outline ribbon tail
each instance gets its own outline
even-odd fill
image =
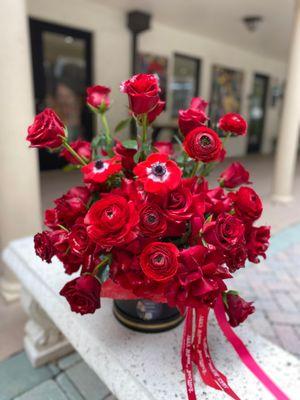
[[[258,379],[274,396],[278,400],[290,400],[285,394],[269,377],[256,362],[245,345],[237,335],[231,327],[227,320],[224,306],[222,296],[219,296],[216,304],[214,310],[217,321],[223,333],[227,339],[231,344],[237,353],[241,360],[247,367]]]
[[[207,339],[207,324],[209,312],[209,307],[205,307],[196,310],[196,327],[194,340],[193,347],[194,351],[193,358],[194,363],[196,364],[201,377],[204,383],[209,386],[217,390],[222,390],[235,400],[240,400],[239,398],[231,388],[228,384],[227,378],[216,368],[212,360],[209,350]]]
[[[192,354],[192,348],[193,326],[193,309],[188,306],[187,310],[184,328],[182,344],[181,355],[182,368],[185,374],[186,386],[188,397],[189,400],[197,400],[195,391],[193,371]]]

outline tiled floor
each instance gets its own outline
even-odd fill
[[[0,363],[0,400],[99,400],[116,400],[106,387],[89,368],[76,353],[63,358],[57,362],[36,369],[32,368],[24,352],[22,352]]]

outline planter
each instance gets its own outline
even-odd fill
[[[167,331],[172,329],[179,325],[184,320],[184,316],[182,316],[176,308],[170,308],[167,304],[154,302],[149,300],[141,299],[136,300],[115,300],[114,302],[113,311],[116,318],[123,325],[130,329],[146,333],[153,333]]]

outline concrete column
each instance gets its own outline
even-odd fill
[[[36,150],[28,149],[28,145],[25,140],[27,127],[33,119],[33,97],[31,77],[28,24],[24,0],[1,0],[0,27],[0,138],[0,251],[12,240],[26,235],[30,235],[41,229],[41,215],[38,164]],[[2,262],[0,266],[0,292],[7,301],[12,301],[19,297],[19,283]]]
[[[293,184],[298,151],[300,112],[299,108],[300,100],[300,0],[296,0],[294,20],[289,59],[287,79],[287,83],[284,100],[283,110],[277,146],[276,153],[275,166],[272,197],[274,201],[284,202],[288,202],[292,200]]]

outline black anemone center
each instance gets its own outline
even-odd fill
[[[208,137],[210,136],[204,135],[202,136],[201,136],[200,140],[200,144],[203,146],[209,146],[211,143],[211,139]]]
[[[95,163],[95,168],[98,169],[102,169],[104,165],[103,161],[101,160],[97,160]]]
[[[166,172],[166,167],[163,165],[159,164],[152,166],[152,173],[157,176],[163,176]]]

